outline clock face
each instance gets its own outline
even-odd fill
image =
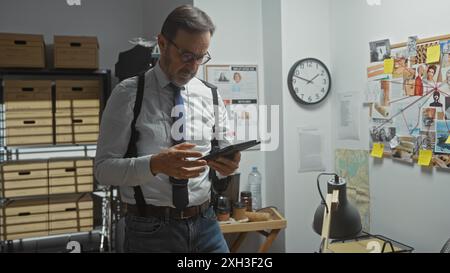
[[[299,61],[294,64],[290,70],[288,77],[288,86],[291,94],[298,103],[305,104],[316,104],[324,100],[329,93],[331,88],[331,76],[326,66],[319,60],[312,58],[308,58]]]

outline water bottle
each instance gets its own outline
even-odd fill
[[[251,172],[248,177],[248,189],[251,193],[252,197],[252,206],[253,210],[256,210],[261,209],[262,205],[261,186],[262,177],[260,173],[257,168],[258,167],[253,167]]]

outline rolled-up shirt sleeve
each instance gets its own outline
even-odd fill
[[[141,185],[149,181],[154,177],[150,169],[150,162],[152,155],[148,155],[134,158],[123,158],[127,151],[131,133],[131,125],[133,117],[133,112],[136,95],[136,85],[130,86],[121,82],[113,91],[103,112],[101,122],[94,167],[95,176],[99,183],[104,185],[125,186],[132,186]]]

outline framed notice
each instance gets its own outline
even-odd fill
[[[256,65],[206,65],[204,70],[205,76],[205,80],[218,87],[219,93],[226,107],[228,114],[229,122],[231,129],[230,134],[234,139],[233,143],[239,143],[245,141],[259,139],[258,128],[258,78]]]

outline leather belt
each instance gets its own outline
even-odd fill
[[[188,207],[183,210],[179,210],[175,208],[171,207],[163,206],[145,205],[144,211],[144,215],[141,214],[137,206],[135,205],[125,203],[125,208],[128,214],[135,216],[144,217],[163,217],[168,216],[174,219],[188,219],[199,215],[205,211],[211,206],[209,200],[200,205]]]

